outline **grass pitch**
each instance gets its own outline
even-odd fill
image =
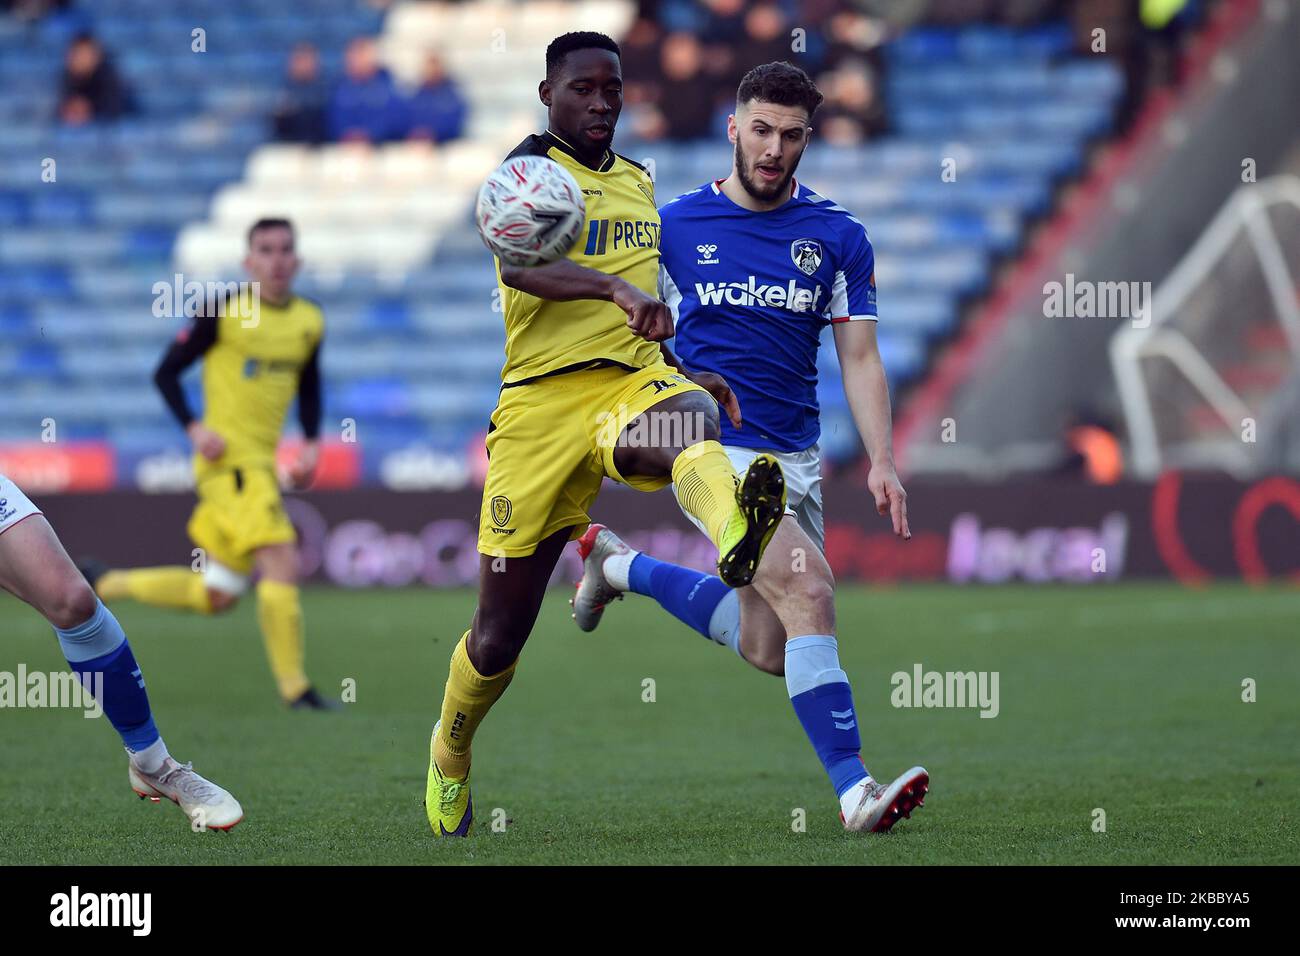
[[[236,793],[248,816],[231,834],[193,833],[176,807],[141,802],[127,789],[125,760],[108,722],[67,710],[0,709],[0,864],[360,864],[561,863],[928,864],[1043,863],[1132,864],[1294,863],[1300,860],[1300,591],[1227,586],[1191,591],[1162,584],[1104,587],[843,589],[838,597],[842,661],[853,682],[868,766],[884,780],[918,762],[933,774],[927,806],[883,838],[844,834],[830,788],[790,709],[782,680],[758,673],[634,595],[610,608],[599,631],[585,636],[571,624],[564,591],[549,597],[513,684],[475,741],[475,835],[461,842],[433,838],[422,809],[429,729],[436,715],[450,651],[473,611],[469,592],[306,591],[310,671],[322,691],[338,693],[345,678],[355,680],[356,700],[337,714],[290,713],[278,705],[248,602],[226,617],[204,619],[127,604],[115,607],[145,672],[156,717],[172,752]],[[891,674],[924,670],[999,672],[999,715],[982,720],[975,709],[895,709]],[[0,594],[0,671],[64,669],[56,640],[35,612]],[[1241,700],[1247,677],[1257,682],[1257,702]],[[1097,807],[1105,811],[1105,832],[1094,832]]]

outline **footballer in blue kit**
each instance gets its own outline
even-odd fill
[[[866,484],[879,514],[890,516],[896,535],[909,539],[905,494],[893,464],[888,385],[876,341],[877,312],[874,253],[862,221],[794,178],[822,95],[804,71],[785,61],[752,69],[741,82],[727,134],[735,152],[731,173],[662,206],[660,294],[675,315],[675,356],[683,372],[710,375],[717,384],[709,390],[724,408],[720,442],[739,471],[764,452],[777,457],[785,477],[788,507],[750,585],[732,590],[717,578],[636,552],[608,529],[594,523],[578,542],[585,569],[572,605],[580,628],[594,630],[608,602],[629,591],[652,597],[676,618],[765,672],[785,677],[790,702],[837,794],[843,826],[850,831],[884,832],[923,803],[930,775],[918,765],[885,785],[872,778],[861,757],[860,731],[848,677],[839,664],[832,575],[823,553],[817,360],[822,331],[831,324],[848,403],[872,464]],[[691,491],[674,485],[679,502]]]
[[[840,207],[791,178],[787,202],[767,213],[744,209],[727,196],[718,180],[674,200],[662,207],[665,241],[661,248],[661,295],[674,312],[677,325],[674,352],[686,366],[724,375],[744,412],[741,426],[722,421],[723,444],[798,453],[817,444],[820,430],[816,393],[818,352],[822,330],[830,323],[875,320],[874,255],[863,225]]]

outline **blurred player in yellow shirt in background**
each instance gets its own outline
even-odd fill
[[[258,621],[281,697],[294,708],[331,709],[314,690],[304,671],[304,625],[298,586],[299,568],[296,533],[282,505],[276,467],[276,449],[290,404],[296,395],[305,442],[288,475],[296,487],[309,485],[318,463],[321,408],[320,350],[324,319],[319,305],[293,293],[292,284],[299,267],[293,225],[285,219],[261,219],[250,228],[245,266],[255,285],[251,309],[243,296],[216,303],[177,336],[165,355],[154,378],[160,392],[193,443],[197,502],[187,533],[204,555],[201,575],[187,566],[110,570],[87,563],[83,569],[104,601],[132,598],[143,603],[210,614],[231,608],[246,590],[253,570],[261,575],[256,586]],[[203,414],[200,419],[191,411],[179,381],[182,371],[202,357]]]

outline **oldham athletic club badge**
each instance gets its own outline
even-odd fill
[[[822,246],[818,241],[809,239],[799,239],[792,243],[790,249],[792,261],[805,275],[811,276],[816,272],[823,260]]]

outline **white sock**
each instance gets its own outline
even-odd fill
[[[854,810],[856,810],[866,786],[873,782],[872,778],[868,776],[852,786],[840,797],[841,810],[847,820]]]
[[[743,657],[740,647],[741,623],[739,596],[737,591],[733,590],[724,596],[711,615],[709,623],[709,638],[722,645],[731,647],[736,654]]]
[[[127,750],[131,762],[137,769],[146,774],[154,774],[161,768],[168,757],[169,753],[163,740],[160,736],[159,739],[145,749],[138,751]]]
[[[604,561],[602,568],[605,577],[610,585],[621,591],[628,591],[630,587],[628,576],[632,561],[638,552],[630,550],[626,553],[618,553],[608,556]]]

